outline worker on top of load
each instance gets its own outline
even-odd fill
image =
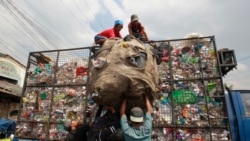
[[[122,37],[120,33],[121,29],[122,31],[123,25],[123,21],[121,20],[116,20],[114,24],[114,27],[109,29],[107,29],[97,34],[94,38],[95,44],[102,45],[105,41],[106,39],[111,38],[119,38],[121,39]]]
[[[144,27],[139,21],[139,19],[137,15],[135,14],[134,13],[131,17],[131,21],[128,25],[129,35],[133,35],[134,36],[142,41],[149,41],[149,39],[146,32],[145,31]]]

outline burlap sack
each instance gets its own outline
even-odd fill
[[[134,38],[128,37],[127,38],[118,40],[111,39],[107,40],[98,52],[97,52],[92,60],[92,64],[90,80],[90,91],[92,94],[91,96],[96,103],[104,105],[110,105],[115,107],[119,109],[121,102],[124,97],[128,97],[127,110],[134,106],[139,106],[143,108],[145,107],[144,98],[144,94],[148,95],[151,102],[152,102],[157,91],[158,91],[157,86],[159,78],[158,77],[158,71],[157,67],[156,60],[151,51],[149,46],[145,46],[142,42]]]

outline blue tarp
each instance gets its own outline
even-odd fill
[[[16,127],[16,125],[15,121],[9,120],[2,118],[0,120],[0,132],[4,133],[8,138],[11,134],[14,134]]]

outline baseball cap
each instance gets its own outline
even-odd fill
[[[131,17],[131,22],[135,21],[139,19],[137,15],[135,14],[134,13]]]
[[[123,21],[121,20],[116,20],[114,25],[116,26],[117,25],[123,25]]]
[[[144,113],[143,115],[143,110],[139,107],[135,107],[131,109],[130,114],[130,120],[133,122],[143,122],[144,118],[143,117]]]

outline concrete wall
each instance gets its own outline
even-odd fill
[[[2,99],[0,101],[0,117],[3,118],[14,120],[16,121],[17,119],[17,114],[16,112],[12,112],[12,111],[17,110],[19,110],[19,105],[21,105],[17,102],[13,102],[8,100]],[[12,113],[14,114],[10,115],[11,111]]]

